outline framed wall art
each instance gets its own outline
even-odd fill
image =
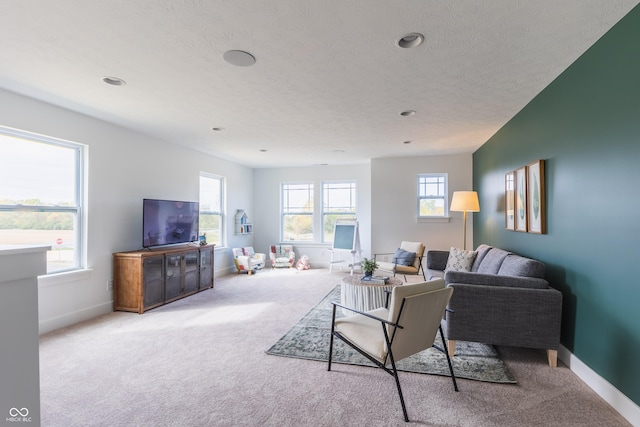
[[[508,230],[515,230],[515,171],[511,171],[505,174],[505,228]]]
[[[527,182],[527,231],[530,233],[544,234],[546,232],[545,197],[544,162],[544,160],[538,160],[526,166]]]
[[[515,231],[526,232],[527,228],[527,180],[526,167],[522,167],[514,171],[515,175]]]

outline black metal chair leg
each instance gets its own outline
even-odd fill
[[[448,350],[445,338],[443,332],[442,326],[440,324],[439,329],[440,333],[443,344],[444,352],[446,356],[450,371],[452,380],[453,381],[454,389],[457,393],[459,391],[458,388],[456,380]]]
[[[331,326],[330,343],[328,361],[328,365],[327,370],[331,372],[332,357],[332,353],[334,338],[334,329],[335,321],[336,309],[336,305],[333,305],[332,323]]]
[[[392,353],[389,350],[389,355],[392,367],[393,375],[395,379],[396,384],[403,412],[405,422],[409,422],[409,420],[403,395],[395,363]]]

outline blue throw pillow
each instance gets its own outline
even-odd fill
[[[408,266],[412,266],[415,260],[416,254],[415,252],[410,252],[399,248],[394,252],[393,262],[399,265]]]

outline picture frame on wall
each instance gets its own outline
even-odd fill
[[[544,160],[538,160],[531,163],[526,166],[527,180],[527,231],[530,233],[544,234],[546,230],[545,181],[544,176]]]
[[[511,171],[505,174],[505,228],[512,231],[515,230],[515,171]]]
[[[527,179],[526,166],[524,166],[515,170],[515,224],[515,231],[523,232],[527,232],[527,223],[528,225],[527,216],[528,211],[527,208]]]

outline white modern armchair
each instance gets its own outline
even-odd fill
[[[382,253],[374,254],[374,259],[378,265],[378,269],[392,273],[393,275],[400,274],[404,275],[406,281],[406,275],[423,275],[423,279],[426,280],[425,273],[422,263],[425,247],[422,242],[416,242],[402,241],[399,248],[393,253]],[[383,256],[387,256],[389,261],[383,260]]]
[[[333,302],[333,313],[328,363],[328,370],[331,370],[334,337],[343,341],[375,364],[394,377],[400,399],[405,421],[409,421],[395,362],[434,346],[435,334],[440,331],[444,349],[438,349],[445,353],[448,363],[455,391],[458,391],[457,385],[450,358],[447,351],[442,329],[440,325],[444,312],[453,292],[452,288],[445,287],[444,279],[439,278],[431,281],[393,287],[388,308],[384,307],[365,312],[353,310],[354,314],[343,318],[336,318],[336,307],[350,308]]]

